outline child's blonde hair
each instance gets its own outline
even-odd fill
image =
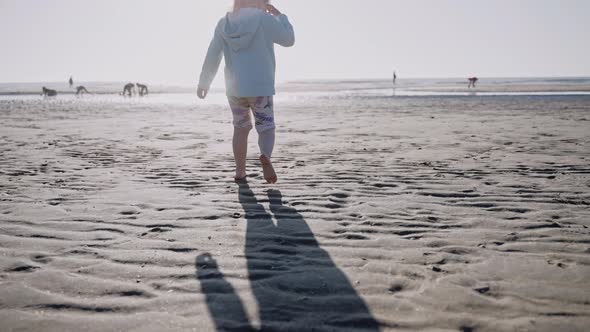
[[[266,5],[271,1],[268,0],[234,0],[234,4],[233,11],[235,12],[242,8],[252,7],[255,8],[264,9]]]

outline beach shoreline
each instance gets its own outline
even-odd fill
[[[383,79],[311,80],[291,81],[279,83],[277,87],[278,94],[292,94],[296,93],[307,94],[313,93],[331,95],[335,93],[344,94],[348,93],[386,95],[390,95],[393,88],[397,96],[422,96],[429,95],[452,96],[459,93],[468,94],[523,95],[531,94],[548,95],[573,94],[590,94],[590,78],[586,77],[515,78],[504,78],[484,77],[479,79],[476,88],[467,88],[467,79],[457,78],[415,78],[399,79],[394,86],[392,79]],[[29,82],[27,83],[0,83],[0,96],[17,98],[21,96],[37,96],[41,94],[41,87],[45,86],[55,88],[61,96],[71,96],[75,94],[75,89],[64,82]],[[77,82],[89,89],[94,94],[100,96],[117,96],[122,92],[125,82]],[[196,90],[193,84],[171,84],[151,83],[150,88],[150,94],[163,95],[194,94]],[[225,90],[218,84],[210,92],[224,95]]]

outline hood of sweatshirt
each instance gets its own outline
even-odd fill
[[[225,18],[221,20],[220,32],[222,37],[235,52],[249,47],[252,42],[261,23],[264,13],[262,10],[254,8],[242,8],[236,13],[228,13]]]

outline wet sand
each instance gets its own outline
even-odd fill
[[[278,129],[274,162],[280,179],[278,185],[265,185],[257,160],[255,131],[251,135],[248,185],[233,184],[230,115],[226,106],[181,106],[132,101],[102,102],[67,100],[0,101],[0,331],[246,331],[260,328],[278,331],[393,331],[406,330],[469,331],[585,331],[590,324],[590,112],[588,98],[473,98],[380,98],[276,104]]]

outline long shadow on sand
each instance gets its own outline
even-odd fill
[[[364,302],[354,289],[345,275],[319,245],[312,232],[302,216],[294,209],[283,205],[281,191],[273,190],[268,192],[271,211],[276,221],[276,226],[272,217],[258,201],[247,184],[240,184],[239,193],[239,200],[246,214],[247,223],[246,246],[245,251],[251,287],[259,308],[261,331],[379,331],[379,325]],[[198,256],[196,261],[197,277],[200,281],[202,290],[206,297],[209,309],[218,331],[256,331],[248,321],[242,302],[232,287],[224,278],[215,261],[209,254]]]

